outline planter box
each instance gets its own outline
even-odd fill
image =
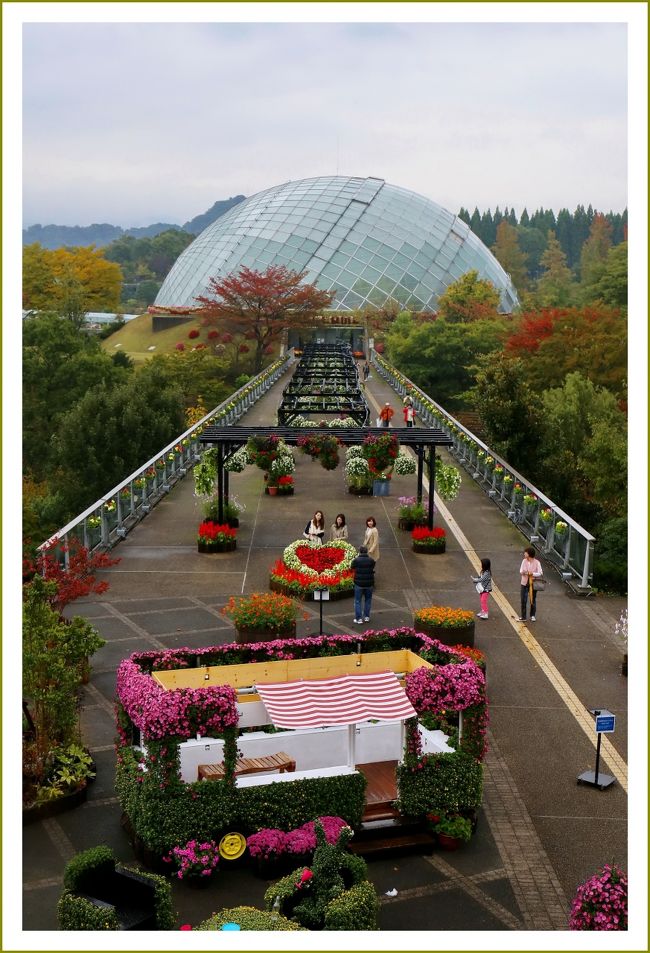
[[[23,809],[23,825],[27,825],[36,821],[44,820],[72,809],[84,803],[87,799],[87,785],[85,782],[82,787],[71,793],[62,795],[54,800],[39,804]]]
[[[446,550],[446,541],[444,540],[440,543],[438,543],[434,546],[426,545],[416,541],[413,541],[412,546],[413,551],[420,554],[433,555],[443,554]]]
[[[292,626],[283,630],[274,631],[264,628],[237,628],[237,643],[242,644],[270,641],[281,639],[295,638],[296,634],[296,623],[294,622]]]
[[[216,543],[198,543],[197,548],[199,553],[221,553],[234,551],[236,548],[236,539],[230,542]]]
[[[286,489],[280,487],[270,488],[267,485],[264,490],[266,495],[279,496],[286,496],[294,494],[294,486],[291,486]],[[271,490],[275,490],[275,492],[270,492]]]
[[[424,623],[419,623],[414,620],[413,625],[417,632],[421,632],[435,639],[448,646],[461,645],[469,647],[474,647],[475,628],[475,624],[473,620],[467,627],[453,627],[429,625]]]
[[[398,528],[402,530],[411,531],[413,528],[427,525],[427,521],[425,518],[421,519],[417,519],[406,517],[400,517],[398,520]]]
[[[374,480],[373,485],[372,492],[373,496],[385,496],[390,495],[390,481],[386,480]]]
[[[313,593],[309,591],[298,593],[278,582],[273,579],[269,579],[269,587],[271,591],[285,595],[300,600],[313,599]],[[344,590],[330,591],[330,597],[329,601],[338,601],[342,599],[350,597],[355,593],[352,587]]]

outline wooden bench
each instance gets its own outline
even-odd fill
[[[241,758],[237,760],[234,775],[244,775],[276,770],[281,773],[287,772],[294,772],[296,768],[296,762],[286,752],[279,752],[275,754],[253,758]],[[224,778],[224,763],[220,762],[215,764],[198,764],[198,780],[219,780]]]

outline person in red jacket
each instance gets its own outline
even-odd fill
[[[384,406],[380,412],[379,416],[381,420],[381,426],[385,428],[389,428],[391,419],[394,415],[394,411],[391,406],[387,401]]]
[[[414,427],[415,417],[415,410],[408,397],[404,404],[403,409],[404,422],[406,427]]]

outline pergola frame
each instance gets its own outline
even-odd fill
[[[435,450],[437,446],[452,446],[453,440],[438,428],[392,428],[282,427],[225,427],[211,426],[205,428],[198,441],[206,447],[217,447],[218,518],[220,523],[224,521],[224,500],[229,500],[229,473],[223,466],[235,452],[247,443],[252,435],[263,437],[277,436],[288,445],[297,445],[298,438],[316,435],[334,436],[344,445],[361,444],[367,435],[381,436],[387,433],[397,438],[401,446],[407,446],[413,449],[417,458],[417,500],[421,504],[423,493],[423,476],[426,462],[429,492],[427,527],[433,529],[435,476]]]

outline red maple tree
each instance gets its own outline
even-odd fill
[[[60,613],[69,603],[92,593],[101,594],[107,590],[110,585],[105,580],[97,581],[97,571],[117,564],[121,559],[111,557],[106,553],[92,553],[77,540],[72,540],[66,545],[58,546],[58,541],[55,537],[33,560],[26,556],[23,561],[23,578],[38,573],[48,581],[56,583],[56,591],[50,600],[51,607]],[[58,555],[67,555],[68,563],[67,569]]]
[[[330,306],[335,293],[320,290],[315,285],[302,282],[305,272],[298,273],[281,266],[271,265],[263,273],[243,266],[239,272],[221,279],[209,278],[209,295],[197,297],[206,325],[215,325],[227,333],[239,334],[255,342],[254,363],[255,373],[261,370],[264,351],[278,339],[285,328],[306,327],[321,310]]]

